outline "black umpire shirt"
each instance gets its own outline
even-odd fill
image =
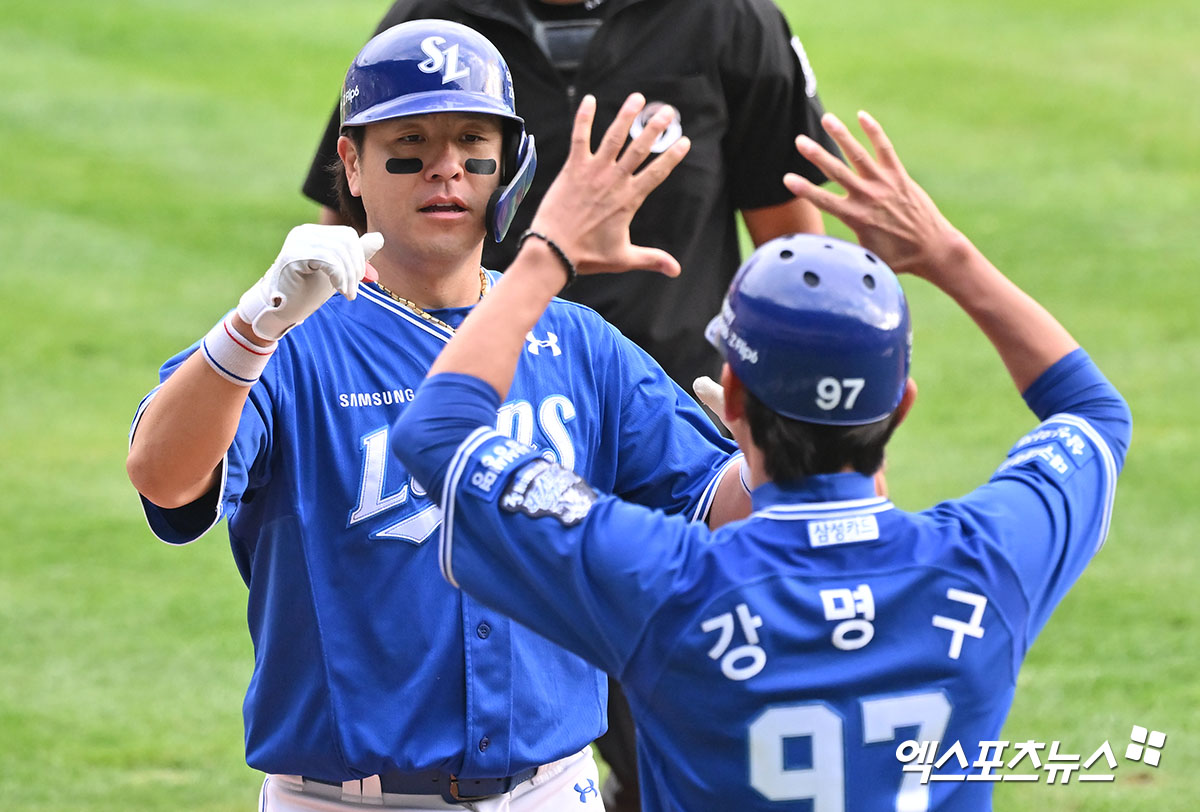
[[[693,146],[683,162],[647,199],[631,225],[632,242],[666,249],[681,262],[683,276],[671,280],[649,271],[579,278],[563,296],[593,307],[651,355],[687,390],[695,376],[719,371],[719,358],[703,338],[704,327],[717,310],[740,259],[735,211],[781,204],[792,197],[781,181],[788,170],[822,183],[825,176],[795,152],[794,136],[806,133],[836,153],[836,147],[820,128],[821,105],[799,41],[793,39],[785,17],[771,0],[607,0],[595,10],[604,17],[578,63],[561,72],[551,61],[544,27],[521,0],[398,0],[382,20],[378,31],[415,18],[442,18],[468,25],[488,37],[504,56],[513,75],[517,112],[536,139],[539,166],[531,188],[503,244],[485,242],[484,265],[502,271],[512,259],[516,242],[566,158],[574,111],[582,95],[592,93],[599,101],[592,139],[597,142],[630,92],[639,91],[650,101],[673,105]],[[339,113],[336,106],[302,191],[318,203],[337,208],[328,166],[335,160]]]

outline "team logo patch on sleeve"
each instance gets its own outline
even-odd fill
[[[489,501],[495,497],[496,484],[508,469],[537,453],[534,449],[513,439],[497,436],[494,442],[485,443],[476,453],[472,468],[466,478],[466,488]]]
[[[540,458],[527,464],[515,474],[500,500],[501,507],[510,512],[521,512],[533,518],[552,516],[568,527],[579,523],[587,515],[598,496],[582,477],[559,465]]]

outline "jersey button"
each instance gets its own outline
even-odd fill
[[[490,626],[486,623],[480,623],[477,628],[477,634],[480,639],[486,639],[489,637],[491,630]]]
[[[485,736],[480,740],[478,747],[481,752],[486,751],[486,750],[490,744],[490,740],[489,737]]]

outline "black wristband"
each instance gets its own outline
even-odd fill
[[[562,289],[564,290],[577,278],[577,272],[574,265],[561,248],[547,236],[541,233],[528,229],[523,232],[518,241],[517,248],[518,253],[528,238],[533,237],[542,240],[559,259],[567,273],[567,280]]]

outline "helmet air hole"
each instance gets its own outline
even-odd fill
[[[815,273],[811,271],[805,271],[803,278],[806,284],[810,287],[817,287],[820,282],[820,277]]]
[[[878,261],[873,255],[869,253],[865,253],[865,257],[873,264],[878,262]]]
[[[785,249],[780,252],[780,258],[786,260],[791,259],[794,255],[793,250]]]
[[[869,274],[864,275],[862,280],[865,287],[869,290],[875,290],[876,284],[874,277]]]

